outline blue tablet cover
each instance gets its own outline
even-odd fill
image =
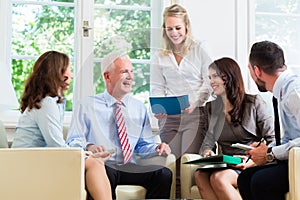
[[[189,105],[188,95],[184,95],[180,96],[176,96],[158,97],[150,97],[149,100],[150,98],[151,109],[154,114],[165,113],[169,115],[181,114],[181,110],[182,110],[188,107]]]

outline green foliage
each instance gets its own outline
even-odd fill
[[[74,7],[32,5],[30,4],[13,3],[12,29],[12,55],[20,55],[27,56],[21,59],[13,58],[12,64],[13,71],[12,80],[19,100],[24,90],[24,83],[31,71],[35,60],[43,53],[50,50],[54,50],[64,52],[72,58],[74,58],[74,45],[75,41],[74,28]],[[114,10],[99,8],[95,9],[94,42],[94,50],[95,58],[101,58],[108,53],[118,48],[119,42],[114,42],[114,39],[119,38],[125,39],[125,43],[130,45],[127,48],[129,56],[135,59],[150,59],[150,11],[134,10]],[[134,93],[149,92],[149,66],[145,65],[136,65]],[[150,0],[95,0],[95,4],[125,5],[144,6],[150,6]],[[101,74],[100,62],[94,61],[94,84],[96,93],[103,92],[105,87]],[[69,91],[64,92],[67,100],[66,110],[72,110],[73,87]],[[74,0],[55,0],[58,2],[74,2]]]

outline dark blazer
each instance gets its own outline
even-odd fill
[[[273,118],[268,114],[267,110],[267,106],[265,102],[260,95],[254,95],[246,94],[245,98],[246,102],[245,110],[241,124],[244,129],[251,134],[252,134],[258,138],[264,138],[267,143],[268,144],[275,139],[274,130],[273,126],[274,126]],[[205,118],[207,125],[207,131],[201,148],[201,152],[207,149],[213,149],[222,131],[224,125],[225,119],[225,115],[223,111],[223,103],[221,98],[218,98],[215,100],[207,103],[205,107],[206,107],[206,118]]]

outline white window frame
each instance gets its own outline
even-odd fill
[[[73,94],[74,96],[73,107],[76,106],[76,102],[80,99],[86,96],[93,95],[93,74],[93,65],[94,60],[93,53],[93,29],[89,30],[90,37],[83,37],[83,21],[89,21],[90,24],[93,24],[93,20],[94,0],[74,0],[75,14],[76,17],[74,26],[75,34],[75,46],[74,57],[76,58],[74,67],[76,71],[73,75],[77,78],[74,81],[74,89]],[[11,56],[11,22],[11,7],[12,3],[25,3],[21,0],[0,0],[0,24],[2,25],[0,28],[0,45],[4,48],[0,55],[0,63],[4,63],[4,66],[0,66],[9,68],[11,70],[11,58],[18,58],[15,56]],[[168,1],[163,1],[151,0],[151,27],[160,27],[161,25],[162,8],[170,4]],[[9,127],[13,127],[15,126],[20,115],[20,111],[8,111],[0,113],[0,120],[4,122],[5,126]],[[44,5],[68,5],[71,3],[49,2],[45,2],[25,1],[32,4],[32,3]],[[64,121],[65,125],[70,124],[72,112],[66,112]],[[142,8],[135,6],[113,6],[115,8],[137,9]],[[145,60],[131,60],[135,63],[148,63],[151,61]],[[157,37],[151,36],[151,44],[156,43],[157,45]],[[108,8],[112,6],[103,6]],[[83,66],[85,70],[81,70]],[[25,58],[22,55],[20,58]]]

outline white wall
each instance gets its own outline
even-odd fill
[[[245,0],[241,1],[237,0],[181,0],[177,2],[184,6],[188,11],[191,22],[193,34],[197,40],[205,40],[210,47],[214,60],[223,57],[230,57],[236,60],[240,64],[247,89],[249,89],[249,85],[248,81],[249,75],[247,67],[249,46],[251,40],[249,31],[252,23],[250,16],[251,4],[250,0]]]

